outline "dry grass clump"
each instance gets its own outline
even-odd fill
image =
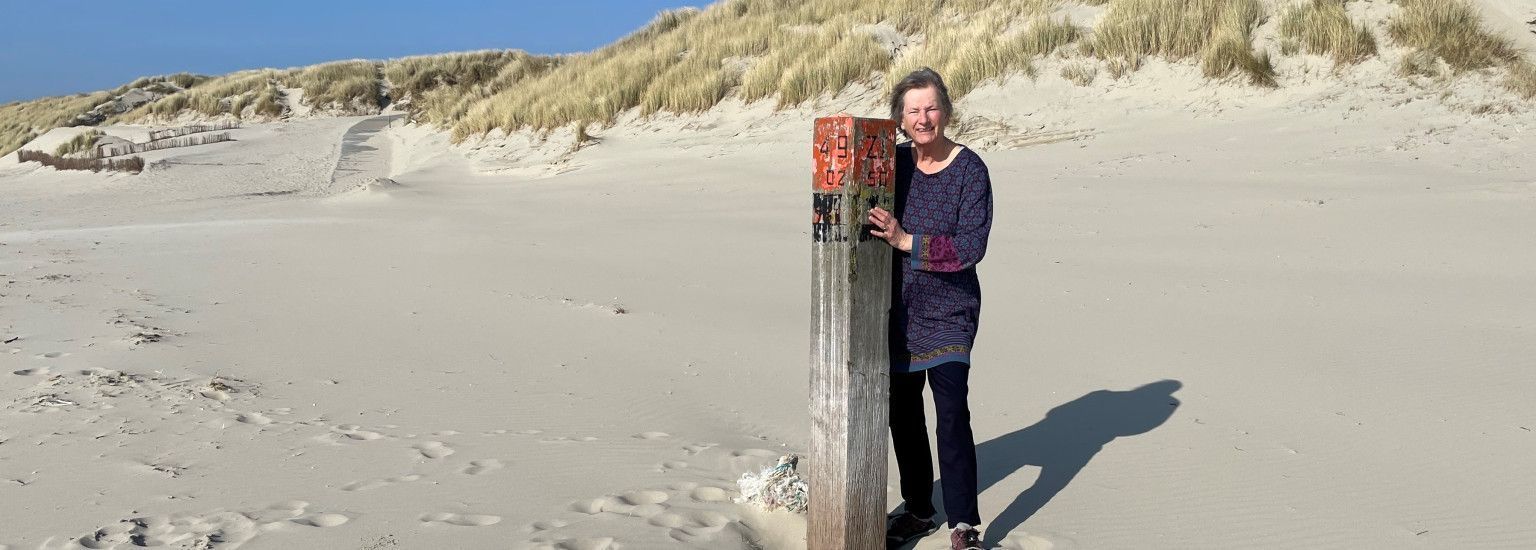
[[[1141,59],[1114,58],[1109,60],[1105,63],[1105,67],[1112,78],[1117,80],[1141,67]]]
[[[1404,55],[1397,64],[1397,71],[1400,76],[1407,77],[1411,76],[1436,77],[1441,76],[1440,59],[1432,53],[1424,50],[1419,50]]]
[[[55,155],[62,157],[79,152],[90,150],[105,134],[97,129],[91,129],[76,135],[76,136],[70,140],[59,145],[55,151]]]
[[[957,24],[941,32],[934,32],[924,46],[906,57],[887,76],[886,85],[893,85],[912,71],[923,66],[930,66],[944,76],[946,84],[954,95],[963,96],[986,80],[1015,72],[1034,74],[1032,61],[1078,39],[1084,31],[1067,20],[1052,20],[1041,12],[1021,26],[1008,14],[995,11],[976,14],[964,25]],[[1038,3],[1033,11],[1043,11],[1047,4]]]
[[[178,92],[210,79],[210,77],[183,72],[169,75],[142,77],[115,89],[111,93],[115,95],[121,95],[133,89],[142,89],[163,94],[170,94]]]
[[[1256,86],[1279,87],[1274,78],[1275,72],[1267,50],[1254,54],[1248,39],[1228,32],[1217,36],[1205,50],[1201,57],[1203,73],[1207,78],[1220,78],[1235,74],[1247,75],[1250,83]]]
[[[381,65],[373,61],[355,60],[328,63],[290,70],[281,78],[290,87],[304,88],[303,103],[315,108],[350,113],[374,113],[388,102],[381,86]]]
[[[1439,74],[1439,60],[1454,73],[1500,67],[1508,70],[1503,85],[1524,99],[1536,98],[1536,70],[1531,61],[1525,59],[1510,39],[1494,34],[1483,28],[1477,10],[1464,0],[1400,0],[1402,8],[1399,14],[1388,26],[1389,37],[1402,45],[1417,49],[1400,63],[1398,69],[1401,74],[1434,76]]]
[[[790,30],[770,35],[768,52],[754,61],[750,69],[741,76],[742,88],[739,93],[745,101],[755,101],[777,95],[779,107],[793,106],[826,92],[837,92],[852,82],[865,79],[888,68],[892,60],[890,52],[877,42],[871,31],[844,32],[844,27],[831,25],[827,28]],[[717,93],[712,91],[707,95],[726,96],[723,90]],[[700,97],[694,103],[700,103],[707,98]]]
[[[1088,45],[1092,55],[1107,60],[1116,58],[1135,61],[1148,56],[1160,56],[1174,61],[1199,56],[1205,76],[1214,78],[1225,77],[1236,73],[1245,74],[1254,85],[1273,87],[1277,85],[1267,52],[1254,52],[1251,45],[1252,31],[1267,18],[1262,4],[1257,0],[1113,0]]]
[[[1280,29],[1281,35],[1292,41],[1308,53],[1331,56],[1337,64],[1353,64],[1377,53],[1377,47],[1374,35],[1366,26],[1353,23],[1349,18],[1344,8],[1344,0],[1311,0],[1301,4],[1293,5],[1281,19]]]
[[[1521,61],[1510,65],[1510,73],[1505,82],[1505,86],[1520,96],[1525,99],[1536,99],[1536,65],[1528,61]]]
[[[408,100],[407,106],[413,120],[442,125],[461,118],[472,104],[498,91],[512,86],[527,78],[545,73],[559,63],[560,57],[531,55],[518,50],[505,50],[408,57],[385,62],[384,73],[391,85],[390,95],[397,101]]]
[[[592,122],[609,121],[620,112],[640,104],[651,81],[668,74],[671,68],[689,58],[688,43],[678,29],[699,14],[699,10],[677,10],[663,13],[645,27],[611,45],[588,54],[563,57],[557,61],[557,67],[537,74],[527,74],[514,85],[487,91],[484,97],[464,109],[464,115],[453,121],[455,138],[483,134],[497,128],[512,130],[525,127],[550,129],[571,124],[585,125]],[[707,70],[688,75],[690,81],[704,80],[710,76]],[[724,40],[714,42],[717,47],[725,47]],[[681,78],[674,71],[669,78]],[[690,66],[708,69],[707,65]]]
[[[80,158],[68,158],[52,155],[39,151],[22,150],[17,152],[19,162],[34,161],[59,170],[89,170],[97,173],[102,170],[131,172],[136,173],[142,172],[145,165],[143,157],[132,157],[127,159],[105,160],[92,157]]]
[[[1089,63],[1078,62],[1065,65],[1061,68],[1061,76],[1067,80],[1072,82],[1080,86],[1088,86],[1097,78],[1098,70],[1097,66]]]
[[[266,87],[259,93],[255,97],[251,104],[254,115],[263,117],[274,118],[282,116],[286,109],[283,99],[284,95],[275,81],[269,81]],[[235,115],[243,117],[242,110],[236,110]]]
[[[1388,24],[1388,34],[1395,41],[1405,46],[1429,52],[1446,61],[1451,69],[1458,72],[1492,67],[1518,61],[1520,57],[1519,53],[1508,39],[1494,35],[1483,29],[1476,9],[1463,0],[1398,0],[1402,7],[1398,16]]]
[[[457,53],[426,56],[415,56],[385,61],[382,70],[391,87],[391,96],[397,101],[406,98],[419,98],[423,93],[441,86],[457,86],[466,87],[489,82],[496,77],[502,67],[528,54],[514,50],[501,50]]]

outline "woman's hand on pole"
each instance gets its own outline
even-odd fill
[[[874,236],[881,238],[891,245],[892,247],[905,252],[910,252],[912,247],[912,235],[903,230],[899,222],[893,214],[880,207],[875,207],[869,211],[868,221],[874,226],[870,233]]]

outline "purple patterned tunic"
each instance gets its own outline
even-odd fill
[[[955,361],[968,363],[978,326],[981,292],[975,267],[985,254],[993,213],[989,171],[979,156],[968,148],[962,148],[948,166],[933,175],[916,169],[911,143],[897,146],[895,215],[905,231],[913,235],[911,254],[897,250],[893,263],[892,302],[888,329],[892,372],[914,372]]]

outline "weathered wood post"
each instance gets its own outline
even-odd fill
[[[889,380],[886,322],[889,305],[891,246],[868,233],[867,212],[876,205],[894,211],[895,121],[838,116],[815,119],[812,236],[812,309],[810,401],[812,423],[807,544],[809,550],[875,550],[884,548]]]

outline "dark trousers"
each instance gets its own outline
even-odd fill
[[[944,506],[951,529],[960,521],[976,527],[980,522],[977,501],[977,458],[967,402],[969,364],[953,362],[917,372],[891,374],[889,426],[900,477],[900,487],[907,511],[921,517],[933,517],[936,513],[932,506],[933,468],[925,419],[923,396],[925,381],[931,384],[937,418],[936,430]]]

